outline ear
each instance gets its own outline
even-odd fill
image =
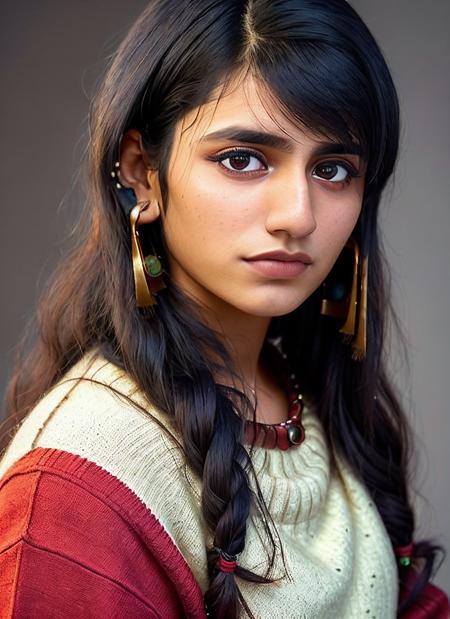
[[[150,223],[159,217],[161,213],[161,195],[157,170],[150,169],[150,165],[148,156],[143,145],[141,134],[136,129],[131,129],[124,134],[121,140],[119,178],[121,184],[134,190],[136,197],[139,202],[145,201],[149,202],[149,207],[142,211],[139,217],[139,224]]]

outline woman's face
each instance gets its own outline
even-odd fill
[[[224,96],[193,111],[177,125],[170,159],[168,175],[168,205],[162,222],[168,250],[171,277],[178,286],[206,307],[219,312],[231,307],[249,315],[270,317],[287,314],[299,306],[325,279],[352,231],[360,213],[364,186],[364,163],[358,155],[332,146],[325,155],[318,152],[328,141],[303,132],[287,120],[273,104],[261,103],[256,82],[248,77],[244,84]],[[255,258],[268,252],[280,252],[291,255],[260,259]],[[235,135],[244,131],[263,133],[265,137]],[[358,178],[351,177],[350,170],[362,175]]]

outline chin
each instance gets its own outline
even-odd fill
[[[299,299],[298,296],[294,299],[290,299],[286,298],[286,294],[283,298],[283,293],[277,293],[276,295],[264,302],[255,303],[254,299],[248,307],[241,307],[245,312],[251,315],[263,317],[276,317],[286,315],[298,308],[308,297],[307,295]]]

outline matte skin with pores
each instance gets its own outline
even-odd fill
[[[261,362],[259,356],[271,318],[293,311],[321,284],[332,267],[351,233],[361,211],[364,186],[364,161],[356,154],[332,150],[332,143],[299,128],[282,114],[273,99],[265,96],[267,90],[252,77],[233,81],[227,91],[191,112],[177,124],[169,165],[167,209],[163,212],[158,206],[160,199],[157,171],[148,169],[139,133],[132,129],[122,140],[120,168],[122,182],[134,190],[138,199],[150,202],[150,207],[143,211],[139,220],[141,225],[149,224],[161,215],[168,253],[170,276],[177,285],[204,308],[206,317],[212,326],[225,333],[243,372],[247,384],[256,386],[258,397],[257,420],[272,423],[285,420],[286,396]],[[276,249],[290,253],[303,252],[310,258],[298,276],[279,277],[262,274],[247,259]],[[280,144],[271,146],[215,137],[217,133],[237,129],[279,135]],[[329,147],[326,155],[317,154],[325,144]]]

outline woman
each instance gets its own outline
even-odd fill
[[[1,460],[2,584],[5,608],[16,616],[171,617],[396,617],[447,617],[447,597],[429,582],[439,547],[417,539],[407,482],[410,447],[407,423],[384,369],[382,349],[386,301],[376,215],[382,192],[394,168],[398,149],[399,115],[396,91],[378,46],[354,10],[344,0],[153,1],[140,17],[117,52],[93,109],[87,231],[77,250],[64,262],[41,306],[39,339],[30,356],[19,365],[8,392],[11,417],[22,421]]]

